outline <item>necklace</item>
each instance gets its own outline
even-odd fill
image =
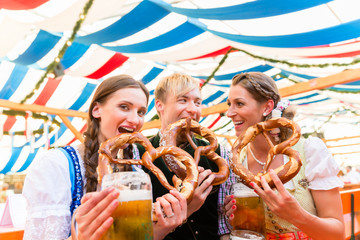
[[[256,162],[262,166],[262,169],[264,169],[266,163],[261,161],[256,158],[252,151],[250,145],[249,147],[249,151],[252,156]]]

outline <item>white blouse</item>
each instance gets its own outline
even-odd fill
[[[35,159],[30,168],[25,180],[23,191],[23,195],[27,200],[28,205],[26,225],[25,226],[24,239],[68,239],[71,225],[71,219],[70,206],[72,201],[71,192],[71,184],[68,160],[64,153],[57,149],[53,149],[46,152],[39,157]],[[84,184],[85,186],[85,170],[83,160],[80,155],[76,146],[75,148],[79,161]]]
[[[340,170],[339,166],[331,154],[322,140],[316,137],[310,137],[305,140],[304,147],[305,158],[306,158],[305,176],[309,183],[309,189],[316,190],[329,190],[338,187],[343,187],[344,183],[337,175]],[[288,189],[294,189],[294,185],[292,181],[287,182],[283,185]],[[288,156],[284,156],[284,164],[286,164],[289,160]],[[246,168],[247,166],[247,159],[246,157],[243,163]]]

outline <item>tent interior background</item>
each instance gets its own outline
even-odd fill
[[[158,80],[174,72],[183,72],[198,78],[202,84],[204,115],[200,122],[219,136],[219,141],[225,144],[231,143],[235,135],[231,121],[224,114],[226,108],[225,104],[231,79],[237,73],[249,71],[261,71],[275,79],[283,96],[298,108],[296,119],[305,135],[317,135],[324,139],[340,165],[358,165],[360,138],[360,100],[358,96],[360,89],[360,17],[358,13],[360,2],[356,0],[279,1],[275,0],[257,1],[235,0],[208,1],[202,0],[143,0],[68,0],[35,0],[0,1],[0,109],[2,113],[0,117],[0,173],[24,173],[35,157],[50,147],[61,146],[78,142],[86,126],[86,114],[88,104],[97,85],[104,79],[113,75],[126,73],[145,83],[151,93],[144,134],[150,136],[156,133],[157,122],[152,120],[156,114],[153,92]]]

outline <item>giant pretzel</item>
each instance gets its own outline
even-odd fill
[[[197,186],[198,178],[198,171],[193,159],[186,151],[174,146],[167,146],[159,147],[155,149],[147,138],[138,132],[134,133],[126,133],[120,134],[102,143],[99,149],[99,160],[97,169],[98,175],[98,184],[101,184],[103,176],[109,174],[113,171],[110,165],[110,162],[118,164],[137,165],[143,165],[152,172],[159,180],[162,185],[169,190],[181,188],[180,192],[190,203],[194,190]],[[169,154],[175,156],[177,160],[184,164],[186,167],[186,177],[181,181],[174,182],[175,187],[170,185],[162,171],[153,164],[153,161],[166,154]],[[146,151],[140,160],[130,159],[113,159],[112,154],[113,150],[118,149],[127,144],[131,144],[133,143],[138,143],[145,147]]]
[[[176,141],[177,137],[180,133],[184,133],[188,141],[195,151],[194,155],[194,159],[197,165],[198,165],[201,155],[205,156],[210,160],[214,162],[218,167],[220,171],[211,173],[215,177],[212,185],[217,185],[225,182],[229,175],[229,167],[226,160],[221,157],[215,152],[218,146],[217,139],[215,135],[212,131],[207,128],[202,126],[197,122],[189,118],[185,119],[182,119],[168,126],[164,132],[162,137],[163,145],[176,146]],[[171,171],[181,178],[183,178],[185,174],[185,170],[184,166],[175,159],[170,157],[165,156],[165,162]],[[191,131],[207,139],[211,143],[207,146],[198,146],[192,141]]]
[[[232,156],[230,160],[230,165],[234,173],[239,176],[243,183],[250,187],[250,182],[254,182],[261,187],[260,177],[264,177],[271,188],[275,187],[274,183],[269,174],[268,169],[273,159],[276,154],[284,154],[289,156],[289,162],[275,169],[274,170],[284,184],[285,183],[292,179],[299,171],[302,165],[299,153],[290,147],[297,143],[300,137],[300,127],[294,122],[285,118],[276,118],[261,122],[250,127],[241,135],[237,139],[233,145],[232,152]],[[265,166],[263,171],[255,175],[243,166],[239,158],[241,150],[260,133],[264,135],[270,147],[267,157]],[[276,145],[273,144],[269,136],[268,131],[281,127],[291,128],[292,134],[288,139]]]

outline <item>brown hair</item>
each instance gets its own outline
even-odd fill
[[[264,103],[269,100],[273,100],[275,108],[280,100],[280,96],[279,91],[275,82],[272,78],[260,72],[248,72],[246,73],[242,73],[235,75],[232,79],[232,86],[239,85],[245,88],[252,96],[256,101],[260,103]],[[285,109],[282,113],[282,117],[292,120],[295,115],[295,109],[289,106],[289,107]],[[286,128],[280,128],[280,141],[283,141],[289,137],[292,133],[290,129]],[[272,113],[271,113],[264,117],[264,121],[272,118]]]
[[[96,170],[98,163],[98,151],[100,144],[98,140],[99,130],[99,119],[92,117],[92,111],[96,103],[105,104],[106,102],[112,94],[121,89],[128,88],[140,88],[145,94],[148,102],[149,98],[149,92],[143,83],[139,81],[134,80],[131,76],[127,75],[117,75],[109,78],[105,80],[100,84],[96,90],[91,102],[88,112],[89,116],[87,123],[87,129],[84,134],[85,139],[84,142],[85,147],[84,154],[84,160],[86,183],[86,192],[96,191],[97,185],[97,175]]]

